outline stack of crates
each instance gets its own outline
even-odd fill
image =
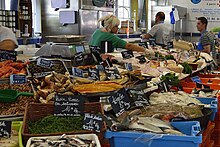
[[[203,143],[199,145],[201,146],[199,147],[220,147],[220,105],[218,102],[218,111],[213,122],[211,123],[209,123],[209,125],[203,134]],[[210,86],[211,89],[216,90],[220,90],[220,74],[200,74],[199,76],[202,83],[203,84]],[[194,88],[196,88],[196,83],[192,82],[191,79],[192,78],[185,78],[187,79],[181,81],[181,85],[183,86],[183,90],[187,93],[191,93]],[[220,103],[220,93],[218,93],[216,97]]]

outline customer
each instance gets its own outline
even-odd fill
[[[216,52],[214,39],[214,35],[210,32],[207,31],[207,27],[208,23],[207,19],[204,17],[199,17],[197,20],[197,24],[196,26],[198,30],[201,34],[201,36],[199,40],[199,43],[197,49],[200,51],[205,52],[209,54],[212,52],[212,55],[215,60]]]
[[[142,37],[142,38],[147,39],[151,38],[155,38],[156,42],[156,44],[161,45],[167,45],[168,40],[169,42],[170,31],[171,29],[166,25],[168,24],[164,24],[165,16],[164,12],[158,12],[155,17],[155,24],[147,34],[143,34]]]
[[[18,47],[18,43],[14,33],[13,34],[12,30],[6,27],[2,26],[0,26],[0,49],[7,50],[13,50]]]
[[[104,41],[111,41],[114,48],[124,48],[129,50],[141,52],[145,52],[145,49],[142,47],[129,43],[128,43],[117,36],[115,35],[118,31],[118,27],[120,23],[120,20],[113,15],[108,15],[103,17],[97,22],[101,22],[101,23],[103,27],[99,29],[96,30],[93,34],[90,41],[90,45],[94,46],[98,46],[101,47],[101,42]]]

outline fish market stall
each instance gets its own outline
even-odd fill
[[[97,48],[86,46],[75,46],[69,50],[74,50],[69,54],[67,48],[61,48],[55,45],[50,47],[50,52],[46,52],[44,47],[38,50],[37,56],[27,60],[19,57],[19,60],[5,60],[0,62],[0,68],[2,69],[0,73],[0,124],[5,123],[7,127],[4,127],[5,132],[11,133],[11,138],[7,136],[0,129],[0,136],[7,137],[13,142],[14,141],[13,132],[7,123],[17,119],[23,120],[23,124],[19,131],[16,140],[20,147],[25,146],[46,146],[50,145],[55,146],[87,146],[98,147],[108,145],[117,147],[123,144],[130,146],[147,146],[155,147],[159,145],[175,146],[181,144],[180,146],[198,147],[202,142],[203,136],[203,132],[208,129],[210,122],[215,120],[218,108],[218,101],[215,97],[219,92],[209,95],[200,92],[200,95],[185,93],[181,87],[185,80],[201,71],[211,64],[212,60],[208,55],[202,53],[198,56],[196,52],[190,47],[186,45],[187,50],[178,49],[180,45],[178,44],[172,49],[165,49],[158,46],[153,46],[149,45],[146,54],[117,49],[115,53],[108,53],[104,55],[100,55]],[[52,53],[57,53],[58,47],[63,56],[53,56]],[[39,55],[44,51],[44,55]]]

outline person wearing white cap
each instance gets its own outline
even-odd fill
[[[18,47],[18,43],[14,33],[13,34],[12,30],[6,27],[2,26],[0,26],[0,49],[5,50],[13,50]]]
[[[115,35],[118,31],[118,27],[120,23],[120,21],[116,16],[112,15],[107,15],[98,20],[99,23],[100,21],[103,27],[99,29],[96,30],[93,34],[90,40],[90,45],[93,46],[97,46],[101,47],[101,42],[104,41],[111,41],[114,48],[124,48],[128,50],[136,51],[140,52],[144,52],[146,51],[145,48],[129,43],[128,43],[122,39]]]

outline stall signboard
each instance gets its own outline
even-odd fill
[[[8,121],[0,120],[0,137],[10,137],[11,133],[11,121]]]
[[[57,116],[80,116],[84,114],[84,100],[85,100],[83,96],[77,95],[61,95],[57,94],[56,96],[55,94],[54,111],[54,115]]]
[[[115,93],[113,94],[109,97],[109,101],[111,105],[113,110],[117,117],[121,115],[127,110],[131,107],[130,98],[127,92],[123,87],[122,89],[121,89]]]
[[[27,81],[26,75],[22,74],[13,74],[11,75],[10,76],[10,84],[25,84]]]
[[[84,118],[83,129],[88,130],[97,131],[95,132],[100,132],[101,128],[102,130],[102,125],[103,123],[102,118],[101,116],[89,113],[85,113]]]
[[[9,60],[16,61],[17,53],[16,51],[9,51],[0,49],[0,61]]]

